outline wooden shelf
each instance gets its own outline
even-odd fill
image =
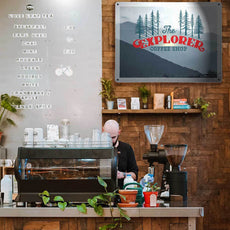
[[[120,110],[116,109],[110,110],[106,109],[102,109],[102,114],[197,114],[201,113],[201,110],[199,109],[177,109],[173,110],[169,109],[159,109],[153,110],[155,109],[147,109],[133,110],[129,109],[125,110]]]

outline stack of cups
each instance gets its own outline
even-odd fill
[[[34,138],[33,133],[33,128],[25,128],[24,131],[24,146],[29,148],[32,147],[33,147],[33,136]]]
[[[98,129],[93,129],[92,140],[92,147],[100,147],[101,135],[101,131]]]
[[[43,138],[43,129],[41,128],[34,128],[33,137],[34,147],[43,147],[44,143],[42,142],[44,141]]]

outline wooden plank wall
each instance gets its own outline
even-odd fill
[[[111,218],[105,218],[99,217],[101,218],[42,218],[44,219],[38,218],[0,218],[0,230],[96,230],[103,225],[111,223]],[[158,230],[162,229],[175,230],[189,230],[188,222],[188,218],[131,218],[130,222],[124,221],[123,225],[123,229],[130,230]]]
[[[221,84],[197,84],[149,83],[145,85],[151,90],[151,94],[156,93],[163,93],[168,94],[175,89],[177,95],[187,97],[191,103],[195,97],[202,97],[212,103],[210,109],[216,112],[217,116],[213,119],[203,120],[200,115],[177,115],[173,114],[159,115],[123,115],[119,116],[115,115],[103,115],[103,123],[108,119],[119,119],[122,131],[120,139],[131,144],[134,149],[137,162],[140,170],[139,179],[147,172],[147,163],[142,160],[142,154],[149,150],[149,145],[145,137],[144,130],[144,125],[151,124],[161,124],[165,125],[165,131],[160,144],[173,143],[187,143],[189,147],[183,166],[188,172],[188,194],[194,205],[205,207],[205,216],[203,220],[200,220],[199,229],[210,230],[225,230],[229,229],[230,223],[230,140],[230,105],[229,101],[230,95],[230,7],[229,0],[219,1],[222,2],[223,10],[222,22],[223,24],[222,43],[223,61],[222,59],[223,80]],[[114,83],[115,59],[115,0],[102,0],[103,30],[103,77],[107,79],[113,79],[117,98],[126,98],[129,106],[130,101],[130,97],[138,96],[138,87],[142,85],[138,83]],[[158,173],[162,167],[159,165],[156,169]],[[152,106],[151,99],[148,106]],[[158,174],[157,180],[161,180]],[[185,2],[194,2],[187,0]]]

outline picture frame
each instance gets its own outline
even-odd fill
[[[153,108],[156,109],[164,109],[165,105],[165,95],[161,93],[155,93],[153,99]]]
[[[117,100],[117,106],[118,110],[126,110],[127,109],[126,100],[127,99],[119,98]]]
[[[124,82],[180,82],[203,83],[213,82],[218,83],[222,81],[222,6],[220,2],[117,2],[115,6],[116,12],[115,23],[115,81],[120,83]]]

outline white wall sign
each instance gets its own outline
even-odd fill
[[[4,146],[8,148],[8,157],[15,158],[17,151],[17,147],[22,145],[24,128],[36,128],[40,127],[46,129],[46,124],[55,124],[60,125],[61,119],[66,118],[70,120],[70,133],[78,132],[83,136],[90,136],[93,128],[101,128],[101,99],[99,95],[100,89],[100,79],[102,74],[101,41],[101,0],[80,0],[76,1],[72,0],[61,1],[57,0],[33,0],[29,1],[25,0],[0,1],[0,83],[0,94],[6,93],[21,97],[24,103],[19,109],[21,116],[12,118],[17,123],[17,127],[8,127],[4,130],[5,140]]]

